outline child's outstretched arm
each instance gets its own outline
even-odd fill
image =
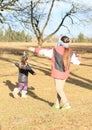
[[[52,58],[53,53],[53,49],[38,48],[30,47],[28,50],[34,53],[43,55],[49,58]]]
[[[27,64],[27,68],[28,72],[29,72],[33,75],[36,75],[35,71],[33,70],[29,64]]]
[[[13,64],[17,67],[19,67],[19,63],[18,64],[17,62]]]

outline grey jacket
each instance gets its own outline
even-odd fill
[[[15,66],[18,67],[19,71],[18,80],[18,82],[23,82],[21,83],[28,82],[28,73],[31,73],[33,75],[35,73],[31,68],[27,62],[27,65],[23,68],[19,68],[19,63],[15,63]]]

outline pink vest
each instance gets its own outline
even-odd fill
[[[63,61],[64,47],[62,46],[58,46],[54,48],[53,52],[52,63],[51,72],[51,76],[56,79],[60,79],[65,80],[68,78],[70,71],[70,69],[66,71],[64,71],[63,62]],[[70,50],[71,52],[71,49]]]

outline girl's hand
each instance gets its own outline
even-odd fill
[[[79,65],[81,60],[81,56],[78,54],[73,53],[72,57],[71,58],[71,63],[76,64],[74,65]]]
[[[81,61],[81,57],[80,54],[76,54],[77,59],[80,61]]]
[[[27,49],[30,51],[33,52],[35,51],[35,48],[33,47],[31,47]]]

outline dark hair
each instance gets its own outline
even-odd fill
[[[69,43],[70,41],[69,37],[65,36],[63,36],[61,37],[61,41],[63,41],[65,43]],[[66,38],[66,42],[65,40]]]

